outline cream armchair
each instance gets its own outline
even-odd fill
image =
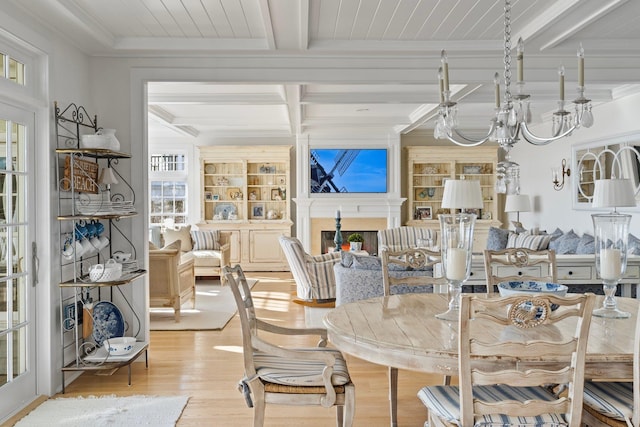
[[[174,311],[175,321],[180,322],[180,306],[191,299],[193,309],[196,301],[194,259],[191,257],[182,257],[180,249],[181,241],[178,240],[161,249],[149,249],[149,283],[150,307],[172,307]]]
[[[282,235],[279,239],[280,244],[287,260],[292,274],[297,286],[297,295],[298,299],[293,301],[302,304],[308,304],[315,305],[325,303],[331,305],[335,304],[336,292],[336,286],[333,268],[334,264],[340,261],[341,257],[339,252],[313,256],[306,253],[300,241],[296,238]]]

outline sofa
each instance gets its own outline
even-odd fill
[[[185,260],[189,259],[193,259],[194,265],[195,276],[200,277],[216,276],[222,279],[221,272],[221,268],[225,266],[230,266],[230,249],[231,233],[217,230],[198,230],[191,227],[190,225],[174,228],[168,228],[161,232],[161,237],[162,245],[168,245],[180,239],[181,245],[180,250]]]
[[[333,266],[336,285],[336,306],[364,299],[383,296],[384,294],[381,258],[375,256],[357,255],[347,251],[341,251],[341,261]],[[411,286],[405,285],[398,285],[393,287],[392,294],[399,294],[413,292],[432,293],[434,290],[432,285]],[[430,268],[422,270],[393,270],[388,273],[393,277],[400,277],[421,276],[425,275],[432,276],[434,271]]]
[[[182,243],[179,239],[161,249],[150,243],[149,254],[149,299],[151,308],[170,307],[174,309],[175,322],[180,322],[180,308],[185,303],[190,300],[194,309],[196,301],[195,282],[194,259],[190,257],[182,257],[180,249]]]

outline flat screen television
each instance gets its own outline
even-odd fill
[[[310,193],[387,193],[387,149],[310,149]]]

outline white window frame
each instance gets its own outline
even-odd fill
[[[152,195],[151,188],[152,182],[179,182],[184,183],[185,189],[184,212],[174,216],[183,216],[185,220],[184,224],[189,223],[189,215],[190,211],[189,202],[189,195],[191,191],[188,172],[190,159],[189,153],[184,150],[176,149],[150,149],[149,156],[149,215],[149,224],[152,225],[152,217],[157,216],[151,211]],[[163,155],[182,155],[184,158],[184,169],[180,171],[151,171],[151,158],[154,156],[161,156]]]

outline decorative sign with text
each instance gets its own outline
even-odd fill
[[[67,156],[65,160],[64,177],[61,184],[61,189],[67,191],[71,190],[73,179],[73,187],[75,192],[83,192],[96,194],[100,191],[97,183],[98,177],[98,171],[99,167],[97,163],[90,161],[84,160],[70,156]],[[71,163],[73,163],[73,175],[72,172]]]

